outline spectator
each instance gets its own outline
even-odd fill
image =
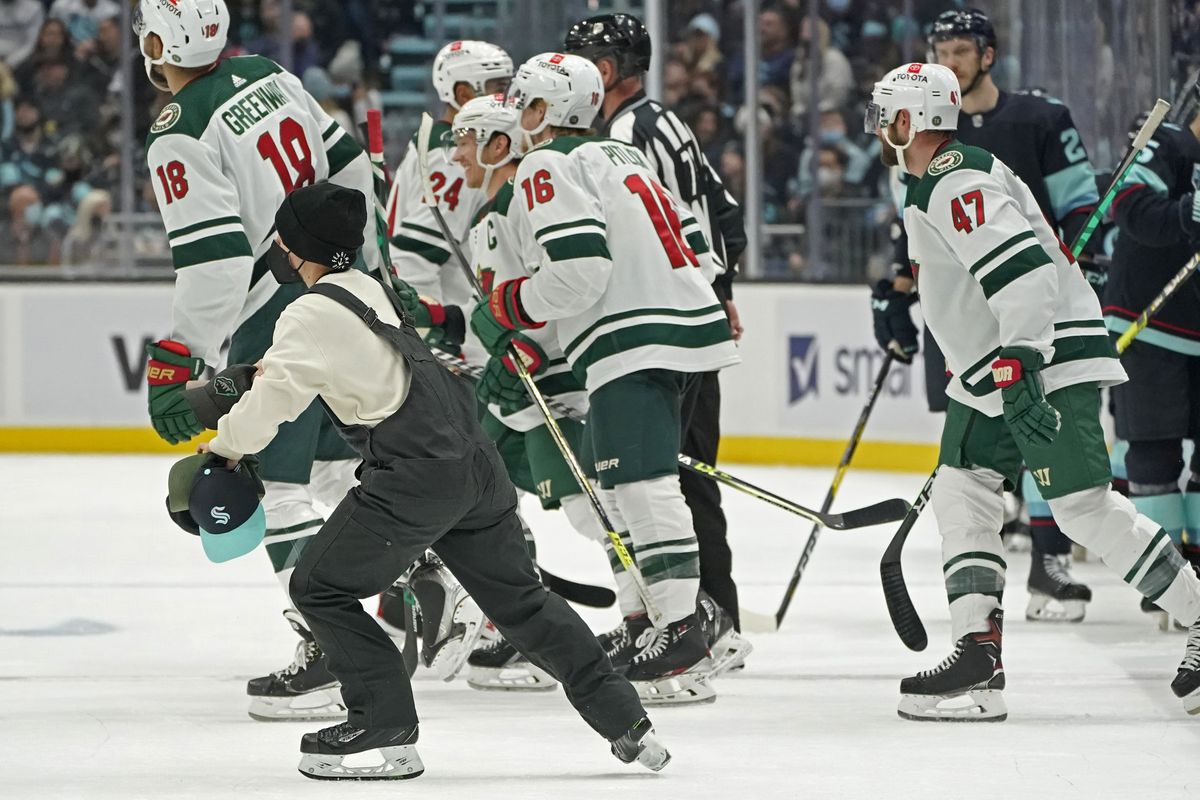
[[[762,142],[762,160],[763,220],[769,224],[783,221],[786,211],[789,181],[797,168],[799,157],[799,150],[791,136],[787,120],[785,91],[777,87],[764,87],[760,94],[760,101],[758,109],[760,138]],[[749,107],[743,107],[736,115],[734,125],[739,135],[744,136],[749,113]]]
[[[263,0],[260,12],[261,35],[246,45],[248,52],[266,57],[278,62],[283,61],[283,44],[281,40],[280,27],[282,16],[279,0]],[[311,66],[319,66],[321,62],[319,46],[313,36],[314,31],[311,19],[304,12],[296,11],[292,15],[291,39],[292,43],[292,61],[291,70],[293,74],[302,75]]]
[[[13,135],[14,123],[14,99],[17,94],[18,87],[13,76],[12,72],[6,64],[0,61],[0,142],[6,141]]]
[[[84,43],[96,38],[100,23],[106,19],[121,18],[121,9],[114,0],[55,0],[50,8],[49,17],[62,21],[66,25],[71,37],[77,42]]]
[[[686,36],[680,49],[681,59],[693,74],[710,72],[715,73],[720,70],[724,57],[719,48],[720,30],[717,22],[711,14],[701,13],[692,18],[685,32]]]
[[[311,67],[302,75],[302,82],[305,89],[317,102],[342,128],[348,132],[354,133],[355,129],[351,118],[339,101],[340,98],[349,96],[349,91],[344,87],[339,87],[335,85],[326,71],[319,67]]]
[[[37,37],[45,16],[44,6],[37,0],[4,0],[0,5],[0,57],[9,67],[14,68],[26,59],[33,50]]]
[[[846,184],[862,188],[873,163],[873,157],[867,150],[856,143],[849,134],[844,115],[841,110],[825,105],[822,109],[815,141],[818,152],[825,149],[836,150],[842,161],[843,178]],[[814,148],[810,138],[810,144],[801,155],[793,193],[800,197],[808,196],[813,190],[811,170],[811,160]]]
[[[18,264],[27,265],[34,260],[34,249],[41,230],[43,209],[42,196],[63,179],[58,169],[54,142],[46,134],[38,103],[30,94],[17,98],[14,110],[14,132],[12,138],[0,143],[0,192],[5,198],[10,217],[9,224],[10,241],[6,242],[6,249]]]
[[[690,90],[691,77],[685,65],[680,60],[671,59],[664,65],[662,103],[670,109],[678,109]]]
[[[44,58],[36,60],[32,86],[37,94],[47,129],[53,135],[61,136],[71,133],[94,131],[98,119],[98,102],[86,83],[72,79],[73,65],[69,60],[61,58]]]
[[[82,79],[87,82],[94,94],[101,97],[114,91],[113,83],[119,72],[121,59],[121,33],[118,18],[109,17],[100,21],[95,38],[81,44],[77,52],[81,66],[79,71]]]
[[[24,90],[32,86],[34,75],[40,63],[47,60],[74,60],[74,48],[67,26],[60,20],[51,18],[45,20],[39,29],[33,49],[27,58],[17,66],[14,73],[18,84]],[[4,3],[0,2],[0,8]]]
[[[732,135],[727,120],[722,116],[720,108],[715,105],[704,105],[697,108],[687,120],[688,124],[696,135],[697,139],[706,158],[711,164],[719,164],[724,150]]]
[[[806,17],[802,22],[800,51],[791,67],[792,114],[801,129],[807,127],[807,116],[813,102],[838,108],[846,106],[855,87],[855,82],[849,61],[843,53],[830,45],[830,30],[825,20],[818,20],[815,44],[810,19]],[[813,45],[818,48],[821,65],[817,85],[817,96],[813,98],[810,85],[810,49]]]
[[[796,53],[793,28],[789,15],[783,8],[771,6],[762,10],[759,17],[760,58],[759,65],[760,82],[762,86],[776,86],[787,92],[789,79]],[[739,106],[744,98],[744,57],[740,55],[731,59],[727,73],[728,97]]]

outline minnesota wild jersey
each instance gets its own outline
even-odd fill
[[[152,126],[146,148],[151,179],[169,240],[176,274],[171,337],[188,345],[192,353],[216,367],[222,342],[253,317],[264,330],[252,337],[268,345],[277,310],[272,314],[259,314],[281,289],[266,267],[265,255],[274,237],[274,215],[289,192],[324,179],[372,195],[372,178],[368,159],[359,144],[320,108],[295,77],[267,58],[246,56],[222,60],[212,71],[192,81],[171,99]],[[369,267],[380,263],[373,217],[369,219],[363,255]]]
[[[521,248],[522,261],[533,273],[521,289],[522,302],[531,319],[556,322],[558,341],[577,376],[583,377],[590,393],[617,377],[649,369],[700,372],[713,371],[739,362],[725,314],[710,287],[717,270],[700,225],[660,183],[640,150],[624,142],[588,137],[557,137],[529,151],[519,165],[509,213]]]
[[[424,200],[422,174],[415,135],[396,173],[386,209],[392,264],[398,275],[422,295],[444,304],[470,305],[472,293],[460,266],[452,260],[452,251]],[[466,241],[473,220],[486,199],[483,192],[467,188],[464,169],[451,160],[453,145],[450,124],[439,120],[431,128],[428,155],[428,166],[432,188],[442,214],[457,243],[461,245]]]
[[[514,195],[514,182],[510,180],[501,186],[494,197],[479,212],[470,233],[470,250],[476,271],[485,292],[489,293],[495,285],[501,282],[529,276],[512,227],[513,219],[509,215]],[[554,398],[582,412],[587,411],[587,399],[583,384],[573,373],[558,342],[556,322],[549,322],[545,327],[521,332],[524,336],[536,342],[547,355],[547,368],[537,379],[537,384],[545,396]],[[544,420],[539,410],[531,405],[514,413],[504,413],[498,405],[491,405],[488,410],[510,429],[526,432],[543,425]]]
[[[903,215],[909,238],[909,252],[922,301],[922,313],[953,374],[947,393],[958,401],[993,417],[1001,414],[1001,395],[992,378],[991,365],[1002,347],[1023,346],[1039,350],[1048,364],[1042,373],[1046,392],[1089,381],[1106,387],[1126,380],[1108,336],[1094,291],[1047,222],[1033,193],[1004,163],[983,150],[952,141],[940,149],[921,178],[909,183]]]

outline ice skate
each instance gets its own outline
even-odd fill
[[[979,722],[998,722],[1007,719],[1007,711],[1002,695],[1005,679],[1001,658],[1003,611],[997,608],[988,616],[989,630],[982,633],[971,633],[959,639],[952,654],[935,668],[902,680],[900,688],[902,694],[897,714],[904,719],[920,721]]]
[[[534,691],[552,691],[559,685],[550,674],[538,667],[522,655],[515,646],[501,636],[496,636],[489,643],[475,649],[468,658],[469,671],[467,677],[468,686],[480,690]]]
[[[734,628],[732,619],[711,597],[701,590],[698,597],[697,612],[711,656],[712,668],[708,678],[714,678],[736,669],[743,668],[747,657],[753,650],[753,645]]]
[[[608,656],[614,670],[619,674],[625,674],[633,657],[651,640],[653,628],[645,612],[628,616],[613,630],[598,635],[597,639]]]
[[[329,671],[326,658],[297,610],[289,609],[282,613],[301,638],[292,664],[286,668],[248,681],[247,692],[251,699],[248,715],[258,721],[315,721],[345,718],[346,708],[342,701],[339,682]]]
[[[376,613],[376,620],[389,636],[402,643],[406,635],[405,610],[405,602],[406,580],[401,579],[379,595],[379,601]]]
[[[409,588],[416,600],[421,620],[421,661],[427,667],[433,669],[443,681],[452,681],[464,666],[481,634],[486,621],[480,609],[439,560],[429,559],[417,567],[408,579]]]
[[[676,705],[716,701],[716,693],[707,681],[712,669],[712,663],[700,624],[694,614],[676,621],[661,629],[651,628],[652,634],[645,645],[632,659],[626,676],[636,688],[643,703],[649,705]]]
[[[627,764],[635,761],[653,771],[660,771],[671,761],[670,753],[658,739],[649,718],[643,717],[619,738],[611,741],[611,751],[618,759]]]
[[[418,736],[418,727],[367,730],[356,727],[347,721],[338,725],[303,735],[301,746],[302,758],[298,768],[305,777],[322,780],[399,780],[419,777],[425,769],[415,747]]]
[[[1026,619],[1030,621],[1061,622],[1079,622],[1084,619],[1087,604],[1093,596],[1089,587],[1076,581],[1069,572],[1070,557],[1033,552],[1027,588],[1030,594],[1026,610]]]
[[[1189,635],[1184,658],[1171,685],[1172,690],[1181,700],[1187,713],[1194,715],[1200,715],[1200,619],[1189,628]]]

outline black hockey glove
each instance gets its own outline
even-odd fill
[[[1185,195],[1180,198],[1178,206],[1180,226],[1190,245],[1194,248],[1200,247],[1200,198],[1193,192]]]
[[[219,419],[231,410],[244,394],[250,390],[257,371],[256,365],[230,365],[211,380],[202,386],[186,390],[184,396],[200,424],[211,430],[217,430]]]
[[[913,358],[918,351],[918,331],[911,318],[910,307],[916,299],[916,294],[907,294],[896,290],[891,280],[883,279],[878,282],[873,290],[871,304],[875,338],[881,348],[894,354],[899,361],[906,364],[912,363]]]

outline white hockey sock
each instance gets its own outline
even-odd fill
[[[563,510],[573,528],[582,535],[597,542],[603,547],[613,573],[617,586],[618,605],[623,616],[645,612],[645,608],[631,577],[622,565],[608,537],[597,518],[590,502],[583,493],[563,497],[560,502]],[[632,552],[632,543],[611,490],[602,490],[593,483],[601,503],[613,524],[617,529],[627,549]]]
[[[613,491],[622,517],[627,524],[633,544],[633,554],[647,584],[652,598],[668,622],[672,622],[694,613],[699,585],[699,547],[692,525],[692,516],[683,496],[677,474],[617,486]]]
[[[325,521],[314,505],[313,497],[308,485],[264,480],[265,495],[262,500],[266,521],[266,532],[264,538],[264,547],[270,559],[277,578],[287,595],[290,577],[308,539],[315,535]]]
[[[1189,624],[1200,617],[1200,580],[1174,546],[1169,536],[1158,523],[1139,513],[1130,500],[1104,486],[1081,491],[1049,501],[1055,517],[1065,534],[1097,555],[1123,579],[1174,617]]]
[[[1006,565],[1000,531],[1003,520],[1003,478],[995,471],[984,469],[967,470],[942,466],[935,480],[931,501],[942,539],[943,567],[955,641],[968,633],[988,631],[988,615],[999,606],[1005,582]]]

